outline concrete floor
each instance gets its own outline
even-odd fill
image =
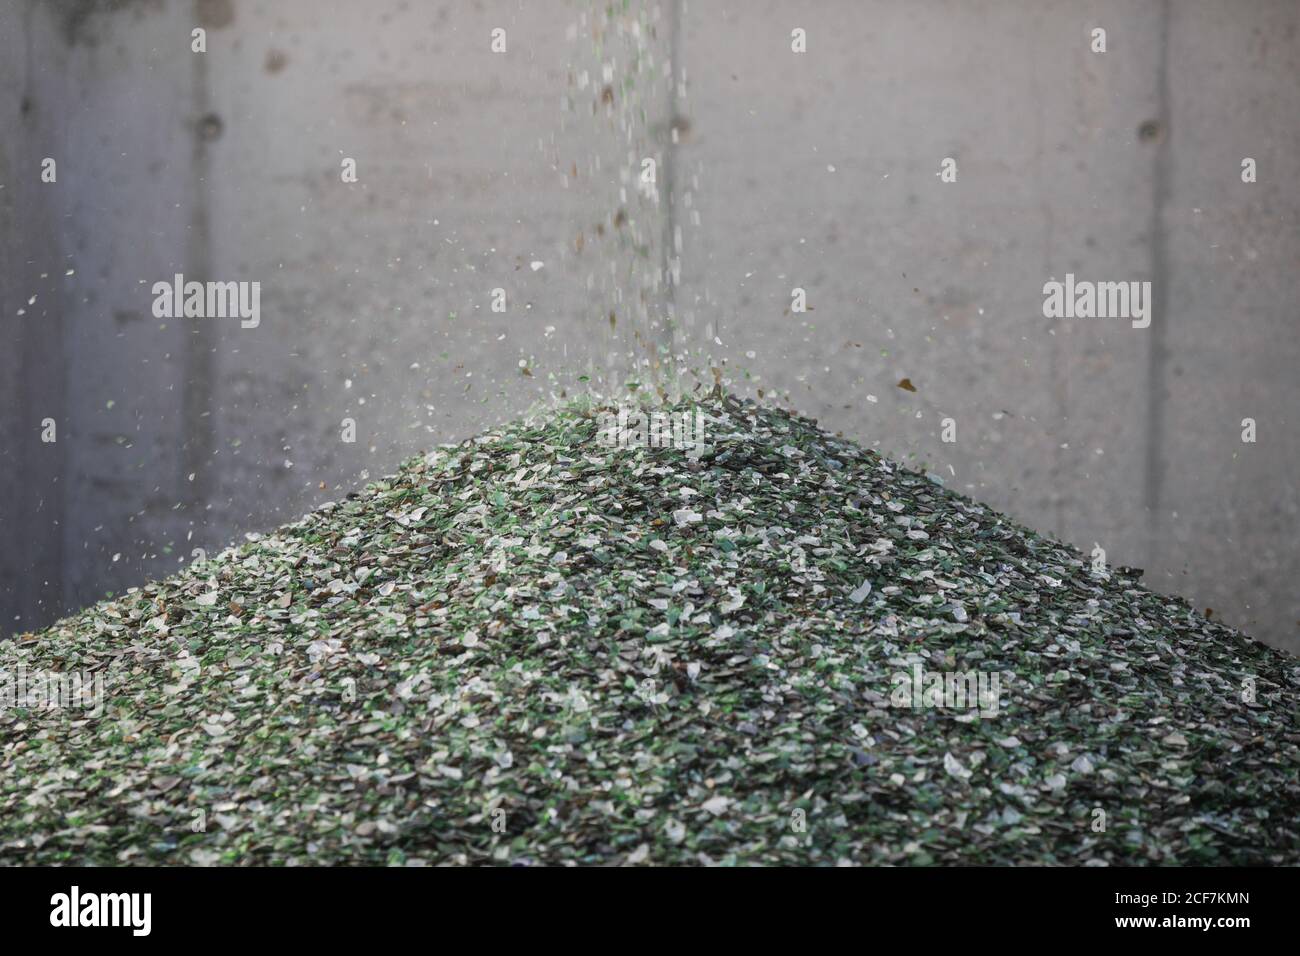
[[[915,2],[671,2],[633,4],[636,18],[611,22],[580,2],[366,3],[248,0],[0,0],[0,398],[0,631],[24,630],[307,509],[433,443],[460,439],[615,365],[658,313],[673,310],[683,347],[707,347],[736,390],[780,395],[827,425],[941,475],[949,485],[1109,560],[1148,568],[1147,579],[1273,644],[1300,651],[1297,525],[1299,177],[1300,7],[1291,2]],[[1113,319],[1044,319],[1042,284],[1067,273],[1095,281],[1151,280],[1156,299],[1150,329]],[[154,319],[150,286],[173,276],[262,282],[262,322]],[[636,177],[647,155],[659,164],[658,199],[638,193]],[[791,288],[805,288],[811,312],[791,313]],[[677,258],[681,281],[668,288],[658,267]],[[57,158],[57,183],[40,182],[42,158]],[[207,54],[189,50],[194,27],[207,29]],[[1242,157],[1257,160],[1258,182],[1241,182]],[[358,183],[341,182],[342,159],[357,160]],[[1107,52],[1091,52],[1093,28],[1107,29]],[[43,419],[57,421],[58,442],[40,442]],[[807,31],[807,53],[791,52],[793,29]],[[1257,421],[1258,441],[1240,441],[1245,417]],[[956,182],[939,179],[944,157],[956,159]],[[356,420],[357,442],[341,441],[342,419]],[[506,30],[506,53],[490,52],[495,27]],[[507,312],[490,311],[494,288],[506,290]],[[956,442],[942,442],[942,419],[955,422]]]

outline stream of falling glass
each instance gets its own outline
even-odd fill
[[[687,355],[694,314],[679,312],[675,293],[680,280],[683,237],[679,212],[692,213],[695,175],[685,179],[679,166],[678,147],[686,127],[681,106],[687,87],[680,57],[681,0],[621,0],[591,5],[570,28],[570,40],[578,44],[567,107],[597,126],[586,170],[575,167],[574,176],[595,194],[591,198],[602,219],[592,227],[592,253],[585,277],[588,318],[599,330],[589,375],[597,389],[611,395],[629,390],[673,400],[690,388]],[[589,239],[580,234],[579,247]]]

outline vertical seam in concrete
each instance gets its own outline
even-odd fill
[[[213,371],[213,337],[211,316],[186,327],[182,413],[181,425],[184,429],[180,499],[188,504],[192,524],[198,519],[208,499],[211,485],[207,470],[212,466],[213,424],[211,416]],[[210,170],[209,148],[204,138],[204,120],[209,111],[208,71],[204,54],[193,57],[192,182],[192,203],[185,261],[186,281],[209,281],[211,268],[211,229],[207,182]],[[184,323],[190,321],[179,315],[176,320]]]
[[[65,537],[73,532],[65,518],[67,506],[66,450],[70,429],[66,418],[69,398],[63,340],[63,317],[60,299],[61,288],[56,281],[41,291],[49,298],[40,315],[28,315],[22,325],[18,393],[20,447],[37,450],[43,461],[26,460],[16,467],[16,480],[29,482],[31,495],[14,494],[15,505],[33,508],[20,519],[26,533],[18,540],[43,543],[40,554],[30,569],[34,582],[31,587],[17,587],[14,602],[23,617],[24,629],[39,627],[69,606],[70,580],[64,569]],[[35,15],[39,0],[31,0],[24,10],[24,97],[36,102]],[[27,175],[38,176],[40,150],[33,150],[32,128],[39,120],[24,117],[26,147],[20,147]],[[33,444],[27,428],[36,428],[43,417],[53,417],[59,433],[53,445]],[[55,188],[42,184],[27,192],[32,207],[45,209],[53,202],[45,190]],[[58,250],[60,231],[53,229],[45,248]],[[57,606],[41,609],[42,598],[52,599]],[[45,481],[51,475],[61,480]],[[59,270],[46,268],[54,276]],[[51,534],[42,524],[56,530]]]
[[[1034,44],[1035,56],[1030,59],[1029,89],[1034,103],[1034,171],[1039,207],[1043,219],[1042,266],[1044,276],[1051,277],[1053,273],[1054,212],[1044,180],[1043,161],[1045,149],[1045,127],[1044,118],[1047,107],[1043,92],[1046,85],[1037,81],[1045,45]],[[1061,334],[1049,334],[1048,370],[1053,410],[1062,423],[1068,416],[1068,397],[1061,366],[1062,358]],[[1051,459],[1051,486],[1049,504],[1052,516],[1052,530],[1059,537],[1064,537],[1065,511],[1060,475],[1065,471],[1064,452],[1059,442],[1052,442],[1049,452]],[[1064,324],[1058,319],[1051,319],[1052,327],[1059,333],[1064,333]],[[1040,19],[1037,24],[1040,33],[1046,34]]]
[[[1147,434],[1145,468],[1145,495],[1148,529],[1147,563],[1154,562],[1160,548],[1161,498],[1164,475],[1163,447],[1165,419],[1166,320],[1169,282],[1164,216],[1170,189],[1172,135],[1168,75],[1168,53],[1170,29],[1170,1],[1162,0],[1160,11],[1160,38],[1157,83],[1159,133],[1153,167],[1153,195],[1148,235],[1152,289],[1150,339],[1148,349],[1147,410]]]

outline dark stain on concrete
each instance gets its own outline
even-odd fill
[[[79,44],[92,47],[97,45],[98,39],[89,27],[90,20],[97,15],[114,15],[129,11],[141,16],[154,12],[161,12],[164,8],[164,0],[53,0],[52,5],[56,7],[58,17],[61,22],[64,40],[70,47]]]
[[[197,124],[197,131],[199,139],[203,142],[213,142],[220,138],[224,130],[224,125],[219,115],[209,111],[201,117]]]
[[[229,26],[235,20],[235,12],[232,0],[197,0],[195,9],[198,20],[200,26],[210,29],[221,29]]]
[[[1165,128],[1163,123],[1158,119],[1148,119],[1139,125],[1138,132],[1138,137],[1140,142],[1158,144],[1164,141],[1165,135]]]

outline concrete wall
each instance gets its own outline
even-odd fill
[[[1298,649],[1297,361],[1300,8],[1290,2],[673,2],[634,4],[635,18],[606,17],[603,4],[124,0],[102,3],[0,0],[0,535],[0,620],[21,631],[256,529],[287,519],[430,444],[462,438],[573,384],[580,374],[627,376],[672,311],[683,347],[709,346],[736,390],[777,393],[830,426],[942,475],[948,484],[1119,564],[1146,566],[1149,578],[1274,644]],[[1118,320],[1044,319],[1042,283],[1068,272],[1093,280],[1152,280],[1157,311],[1148,330]],[[190,278],[262,282],[262,322],[154,319],[150,286],[179,272]],[[658,197],[635,188],[642,157],[659,162]],[[812,312],[790,313],[792,287],[806,288]],[[40,183],[42,157],[58,159],[58,183]],[[1259,183],[1240,182],[1243,156],[1258,160]],[[194,27],[207,28],[208,53],[189,52]],[[1107,53],[1090,52],[1090,29],[1107,29]],[[1258,443],[1240,442],[1243,417],[1258,420]],[[489,51],[492,28],[507,30],[507,53]],[[793,28],[807,30],[808,53],[790,52]],[[44,417],[58,421],[58,442],[39,441]],[[342,158],[357,160],[358,183],[341,182]],[[958,161],[955,184],[937,177],[944,157]],[[357,443],[340,441],[341,419],[356,419]],[[489,310],[495,287],[507,289],[508,312]],[[957,442],[940,441],[942,418],[956,420]],[[679,258],[680,285],[661,281]]]

